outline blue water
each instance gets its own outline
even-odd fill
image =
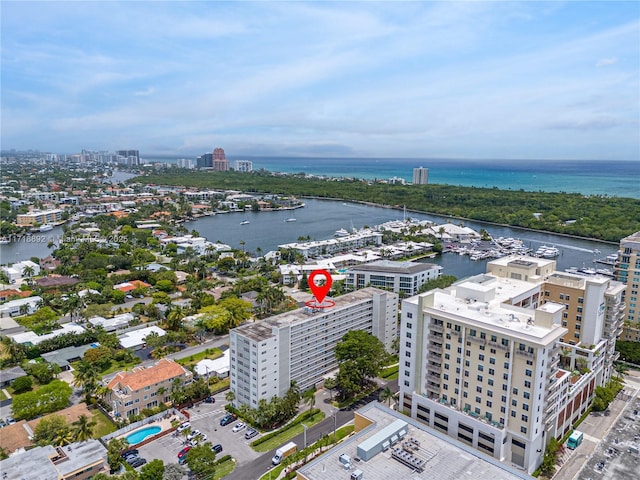
[[[127,442],[131,445],[134,445],[143,441],[144,439],[161,431],[161,426],[149,426],[151,427],[146,427],[135,432],[131,434],[126,437]]]
[[[574,160],[553,161],[523,160],[481,160],[362,158],[259,157],[237,157],[252,161],[254,170],[263,169],[270,171],[293,173],[303,173],[333,177],[352,177],[366,179],[389,179],[395,176],[412,182],[413,168],[422,167],[429,168],[429,183],[533,191],[566,192],[595,195],[640,198],[640,161],[612,161]],[[173,163],[177,159],[166,157],[145,160]],[[236,158],[229,157],[231,166]]]

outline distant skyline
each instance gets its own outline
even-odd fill
[[[195,156],[222,146],[230,158],[245,156],[295,156],[344,157],[640,160],[640,2],[278,2],[38,2],[1,0],[1,148],[73,153],[84,148],[100,150],[136,149],[146,158],[156,155]]]

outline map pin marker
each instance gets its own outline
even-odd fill
[[[328,271],[324,270],[314,270],[310,275],[308,281],[309,286],[319,304],[323,301],[330,289],[332,284],[332,279],[331,275]],[[315,276],[324,276],[325,280],[324,285],[318,285],[314,282]]]

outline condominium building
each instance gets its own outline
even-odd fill
[[[221,148],[215,148],[213,152],[213,171],[229,171],[229,163],[226,157],[224,150]]]
[[[128,166],[138,166],[141,164],[140,159],[139,150],[116,150],[117,159],[118,163],[127,165]]]
[[[615,339],[622,322],[621,298],[623,285],[605,277],[588,277],[554,272],[555,262],[531,257],[507,257],[489,263],[487,269],[491,272],[463,280],[444,290],[435,290],[403,301],[400,342],[400,405],[407,414],[465,443],[530,473],[541,464],[546,445],[551,437],[561,438],[588,408],[594,396],[595,387],[603,385],[609,380],[615,358]]]
[[[296,381],[298,387],[303,391],[313,386],[338,367],[334,352],[336,345],[346,333],[352,330],[364,330],[379,338],[390,351],[397,332],[398,295],[370,287],[335,298],[333,307],[320,309],[302,308],[275,316],[263,321],[249,324],[230,330],[231,363],[231,389],[235,395],[234,406],[246,405],[255,408],[260,400],[284,395],[290,387],[291,381]]]
[[[286,250],[291,249],[301,254],[306,258],[346,251],[349,251],[367,246],[378,246],[382,245],[382,233],[371,231],[373,230],[363,230],[355,233],[331,239],[317,241],[303,242],[297,242],[279,245],[278,248]]]
[[[49,224],[61,221],[63,212],[61,209],[49,209],[51,210],[38,211],[34,211],[24,214],[17,214],[17,226],[33,226],[37,224],[41,225],[45,224]]]
[[[253,166],[252,161],[242,160],[236,160],[235,163],[235,171],[240,172],[252,172],[253,170]]]
[[[428,172],[429,172],[428,168],[419,167],[413,169],[413,184],[416,185],[421,184],[419,185],[424,185],[428,184]]]
[[[193,376],[192,372],[170,359],[163,358],[154,365],[147,367],[136,367],[130,372],[118,372],[108,384],[105,399],[112,407],[115,416],[126,417],[139,414],[142,409],[151,408],[170,401],[171,390],[175,380],[178,380],[179,384],[183,386],[191,383]]]
[[[409,296],[417,294],[420,287],[428,281],[436,279],[441,275],[442,267],[434,264],[405,261],[380,260],[352,267],[346,272],[345,286],[350,290],[354,290],[370,286],[392,291],[403,296]]]
[[[640,342],[640,297],[638,294],[640,283],[640,231],[621,239],[618,254],[618,258],[615,269],[617,279],[626,285],[623,301],[627,304],[626,320],[620,340]]]

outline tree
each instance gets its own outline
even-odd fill
[[[339,364],[338,387],[344,398],[346,392],[349,397],[366,386],[368,379],[378,376],[389,357],[381,341],[364,330],[353,330],[345,334],[336,346],[335,351],[336,358]]]
[[[24,368],[26,372],[33,376],[37,380],[40,385],[45,385],[50,383],[54,378],[57,374],[61,372],[61,368],[56,364],[45,362],[40,363],[30,363],[26,364]]]
[[[89,403],[90,398],[96,390],[98,386],[99,376],[98,370],[89,362],[82,360],[76,363],[73,373],[74,379],[74,385],[80,387],[84,393],[86,402]]]
[[[35,272],[34,266],[28,265],[24,267],[22,271],[22,276],[28,278],[30,278],[34,276]]]
[[[99,369],[100,371],[105,370],[111,365],[112,359],[112,352],[111,348],[103,345],[101,345],[95,348],[91,348],[86,351],[83,357],[83,361],[94,365],[94,367]]]
[[[141,468],[139,476],[138,475],[139,480],[159,480],[164,477],[165,467],[163,460],[155,459],[150,462],[146,464]]]
[[[217,304],[227,310],[230,314],[230,328],[235,328],[245,321],[251,318],[252,314],[252,307],[251,303],[236,297],[227,297],[220,300],[221,301]]]
[[[36,391],[28,392],[14,396],[11,407],[14,418],[19,419],[25,419],[29,420],[38,416],[57,411],[67,407],[72,393],[72,388],[65,382],[58,380],[53,380],[50,384],[43,386]]]
[[[120,466],[124,461],[121,454],[129,445],[125,438],[112,438],[107,445],[107,459],[112,473],[118,470]]]
[[[227,309],[219,305],[212,305],[201,309],[202,316],[199,319],[197,323],[209,331],[212,331],[218,334],[222,334],[227,332],[230,326],[232,315]]]
[[[333,401],[333,391],[337,386],[337,382],[335,377],[330,377],[324,380],[324,387],[330,390],[330,401]]]
[[[181,306],[174,306],[169,312],[167,316],[166,324],[168,329],[176,331],[180,330],[182,323],[183,318],[186,316],[184,311]]]
[[[165,465],[164,473],[161,480],[181,480],[185,474],[184,470],[179,464],[172,463]]]
[[[9,364],[16,364],[20,362],[26,358],[26,350],[24,346],[16,342],[11,337],[5,336],[1,340],[3,349],[9,360]]]
[[[72,423],[72,434],[75,441],[85,441],[92,438],[93,434],[93,430],[97,423],[96,421],[90,418],[83,414],[79,416],[77,420]]]
[[[68,436],[69,428],[64,417],[54,414],[40,420],[33,431],[34,433],[32,440],[36,444],[41,446],[48,445],[53,445],[57,443],[56,440],[61,438],[65,438]]]
[[[207,444],[199,445],[193,448],[186,455],[188,467],[192,470],[196,477],[200,479],[213,478],[215,470],[215,459],[216,455]]]
[[[391,400],[393,399],[394,395],[393,391],[387,386],[385,388],[380,391],[379,398],[380,402],[384,403],[386,400],[388,403],[389,408],[390,406]]]
[[[302,396],[303,402],[307,405],[309,406],[309,410],[312,410],[315,405],[316,400],[315,393],[316,393],[314,389],[313,388],[304,392]]]
[[[13,381],[11,385],[15,393],[21,393],[32,390],[33,380],[28,376],[24,376],[18,378]]]

